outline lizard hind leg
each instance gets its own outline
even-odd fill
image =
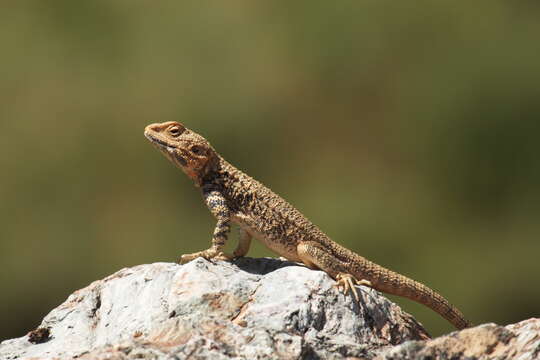
[[[359,280],[349,273],[347,272],[346,265],[329,251],[319,244],[319,243],[311,241],[303,241],[298,244],[297,249],[298,256],[305,265],[312,269],[320,269],[324,271],[337,281],[336,282],[335,287],[344,294],[351,293],[356,301],[357,302],[360,300],[355,285],[359,285],[372,286],[371,282],[365,279]]]

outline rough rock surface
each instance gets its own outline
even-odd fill
[[[382,350],[410,339],[427,339],[427,334],[417,322],[393,303],[373,290],[365,287],[360,288],[361,299],[359,307],[350,296],[341,295],[333,286],[335,282],[322,271],[314,271],[292,263],[276,259],[256,259],[244,258],[231,263],[198,259],[184,265],[159,263],[123,269],[112,275],[72,294],[66,301],[47,315],[38,328],[24,337],[5,341],[0,344],[0,359],[66,359],[76,357],[83,359],[289,359],[343,359],[349,357],[372,358]]]
[[[467,359],[505,359],[528,360],[540,359],[540,319],[530,319],[504,327],[493,324],[486,324],[457,332],[428,341],[408,341],[384,352],[375,360],[430,359],[450,359],[454,360]]]
[[[334,282],[324,272],[310,270],[292,263],[276,259],[257,259],[243,258],[232,263],[214,262],[198,259],[186,265],[159,263],[124,269],[75,292],[62,304],[47,315],[39,327],[23,337],[4,341],[0,345],[0,360],[23,359],[68,359],[75,358],[87,360],[164,359],[356,359],[394,360],[417,359],[509,359],[525,360],[540,358],[540,319],[532,319],[504,327],[493,324],[483,325],[430,340],[421,326],[409,315],[374,290],[360,287],[360,307],[350,297],[339,294],[333,286]]]

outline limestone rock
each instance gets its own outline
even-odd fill
[[[492,324],[486,324],[446,335],[429,341],[408,341],[384,352],[375,360],[435,359],[443,359],[462,360],[471,359],[487,360],[505,359],[528,360],[540,359],[540,319],[530,319],[505,327]]]
[[[374,290],[364,287],[358,289],[361,297],[359,306],[350,296],[344,296],[333,287],[334,281],[324,272],[311,270],[296,264],[277,259],[260,259],[242,258],[232,263],[197,259],[185,265],[158,263],[127,268],[75,292],[62,304],[44,318],[39,328],[20,338],[5,341],[0,344],[0,359],[116,359],[318,359],[373,358],[382,351],[408,340],[428,339],[427,333],[412,317]],[[396,358],[388,351],[387,359]]]

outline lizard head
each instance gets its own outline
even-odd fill
[[[205,138],[194,132],[186,128],[179,122],[172,121],[168,122],[151,124],[146,127],[144,133],[145,137],[166,157],[177,166],[184,171],[187,175],[198,183],[218,159],[216,152]]]

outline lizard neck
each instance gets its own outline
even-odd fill
[[[214,163],[203,176],[197,179],[196,183],[199,187],[204,186],[211,186],[213,185],[221,188],[229,186],[233,182],[235,178],[234,174],[238,173],[240,171],[218,155]]]

